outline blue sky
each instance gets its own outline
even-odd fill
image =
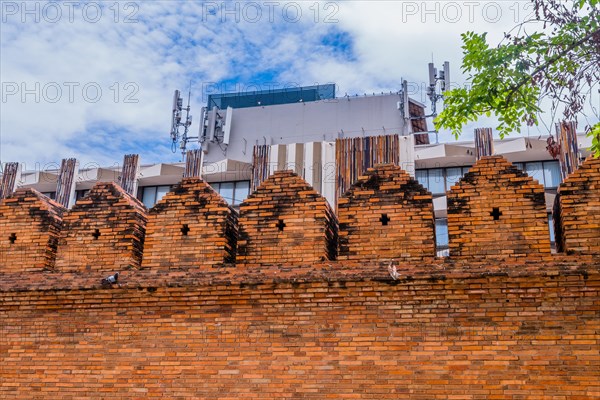
[[[186,91],[191,79],[193,83],[192,113],[195,118],[192,131],[197,132],[200,109],[210,92],[331,83],[336,83],[338,95],[347,94],[398,91],[402,77],[414,83],[413,87],[423,87],[427,78],[427,63],[434,57],[437,65],[446,60],[451,62],[453,82],[458,85],[466,84],[460,72],[461,49],[460,33],[466,30],[487,31],[493,43],[530,11],[527,1],[503,2],[386,1],[206,2],[165,1],[80,1],[76,7],[63,2],[1,1],[0,50],[0,78],[2,85],[0,124],[0,162],[19,161],[30,165],[57,162],[66,157],[77,157],[83,163],[113,164],[120,161],[124,153],[139,152],[143,162],[178,161],[180,155],[171,153],[168,135],[173,89]],[[525,131],[531,135],[547,134],[549,128],[543,126]],[[415,92],[412,97],[427,103],[423,93]],[[472,136],[473,125],[465,128],[465,138]],[[490,125],[494,120],[484,119],[477,126]],[[550,126],[552,118],[548,116],[545,122]],[[442,138],[450,140],[449,135],[442,133]]]

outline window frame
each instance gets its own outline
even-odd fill
[[[562,182],[562,177],[560,173],[560,165],[558,160],[543,160],[541,161],[517,162],[513,163],[517,168],[526,173],[531,177],[535,179],[544,186],[544,190],[556,190]],[[548,185],[546,181],[547,176],[546,171],[546,166],[551,164],[558,166],[557,173],[558,178],[556,186],[552,185],[553,186]],[[538,163],[541,164],[541,177],[532,175],[527,171],[527,165],[536,164]],[[550,171],[550,169],[547,170]]]
[[[250,180],[239,180],[237,181],[210,182],[209,181],[209,185],[230,205],[234,207],[238,207],[250,194]],[[232,198],[228,198],[224,196],[221,192],[221,186],[225,184],[228,185],[233,183],[233,187],[231,188]],[[246,192],[245,188],[243,193],[247,193],[241,197],[243,198],[238,198],[239,189],[243,185],[247,190]]]
[[[415,178],[418,182],[422,184],[424,188],[431,192],[434,197],[438,197],[443,196],[451,189],[451,186],[455,185],[473,166],[452,166],[450,167],[443,167],[427,168],[419,169],[415,170]],[[442,172],[442,177],[441,177],[445,191],[441,192],[433,192],[431,191],[429,182],[432,178],[432,172],[430,171],[435,171],[436,174],[440,169]],[[455,169],[460,168],[462,173],[460,177],[450,185],[448,183],[448,176],[447,169]],[[423,182],[419,179],[419,175],[423,176],[421,175],[426,174],[427,180],[427,184],[423,184]],[[439,179],[439,176],[433,175],[433,179]]]
[[[172,190],[174,185],[150,185],[144,186],[139,188],[138,193],[138,198],[146,207],[146,208],[150,209],[156,205],[166,194]],[[153,204],[149,207],[144,200],[144,198],[148,189],[154,189],[153,198]],[[165,192],[164,192],[160,199],[157,199],[158,188],[163,188],[167,187],[169,189]]]

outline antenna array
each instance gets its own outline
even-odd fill
[[[437,100],[443,99],[443,93],[450,90],[450,81],[449,62],[445,61],[443,66],[443,70],[438,71],[436,67],[435,69],[433,62],[428,64],[429,72],[429,85],[427,90],[427,94],[430,99],[432,103],[432,108],[435,112]],[[436,90],[438,82],[441,82],[440,89],[440,94],[438,94]]]
[[[211,109],[204,107],[202,111],[202,118],[199,130],[199,139],[200,143],[208,142],[218,144],[228,145],[230,140],[233,114],[233,108],[230,106],[223,110],[214,104]]]
[[[189,129],[192,123],[192,115],[190,115],[191,85],[190,81],[190,88],[188,94],[188,100],[187,107],[183,108],[183,99],[179,90],[175,90],[173,100],[172,113],[171,130],[170,135],[172,142],[171,148],[173,153],[175,153],[177,148],[177,142],[181,139],[180,146],[179,146],[183,156],[185,156],[187,145],[188,142],[193,139],[198,139],[198,137],[192,137],[188,136]],[[183,134],[180,136],[179,130],[180,126],[184,128]],[[183,111],[186,113],[185,119],[182,123]]]
[[[431,102],[432,112],[428,115],[411,117],[409,110],[408,85],[406,80],[402,81],[401,99],[398,103],[398,109],[402,112],[405,122],[417,119],[423,119],[437,116],[437,101],[444,99],[444,93],[450,89],[450,75],[449,62],[445,61],[443,66],[443,70],[438,71],[432,62],[428,64],[429,80],[429,84],[427,88],[427,95]],[[436,133],[436,143],[438,143],[438,130],[426,132],[423,133]],[[440,87],[440,92],[437,91],[438,86],[438,82],[441,82]]]

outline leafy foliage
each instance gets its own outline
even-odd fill
[[[483,115],[497,115],[499,122],[497,130],[502,138],[512,132],[519,132],[522,124],[537,125],[541,111],[539,104],[542,99],[551,98],[553,111],[562,107],[565,119],[575,119],[582,113],[585,102],[600,81],[600,0],[533,0],[535,11],[535,19],[518,24],[497,47],[490,47],[486,39],[486,35],[469,32],[462,34],[463,46],[463,72],[469,76],[470,87],[460,87],[445,92],[445,108],[434,121],[436,128],[449,128],[457,138],[460,134],[463,126]],[[600,157],[600,123],[588,128],[588,134],[593,136],[592,150]],[[527,33],[526,28],[532,25],[541,28],[539,32]]]

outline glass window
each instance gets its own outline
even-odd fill
[[[519,163],[521,162],[517,163],[513,163],[514,166],[521,170],[523,170],[523,163]]]
[[[427,170],[416,170],[415,175],[415,176],[417,180],[424,188],[428,189],[428,183],[427,174]]]
[[[436,244],[438,248],[443,248],[449,246],[447,218],[446,220],[445,218],[435,219],[436,239]]]
[[[428,175],[429,189],[432,194],[441,194],[445,193],[445,184],[443,174],[443,169],[439,168],[440,169],[430,169]]]
[[[43,192],[42,194],[53,200],[57,199],[56,198],[56,192]]]
[[[561,178],[560,167],[558,161],[549,161],[543,163],[544,171],[544,186],[550,188],[554,188],[558,187],[561,182]]]
[[[223,199],[227,201],[228,204],[233,205],[238,205],[242,202],[248,197],[250,189],[250,181],[238,181],[234,182],[218,182],[210,183],[211,187],[223,197]]]
[[[543,171],[542,162],[529,162],[525,164],[525,172],[531,177],[535,179],[542,184],[544,183],[544,176]]]
[[[171,186],[167,185],[161,186],[148,186],[142,188],[142,201],[147,208],[151,208],[167,194],[171,190]]]
[[[155,203],[156,193],[156,189],[158,189],[154,186],[150,186],[148,187],[144,187],[143,190],[143,194],[142,201],[147,208],[151,208]]]
[[[446,190],[450,190],[451,186],[455,185],[460,179],[463,175],[462,170],[464,170],[460,167],[455,167],[457,168],[448,168],[446,171]]]
[[[549,228],[550,240],[551,242],[555,242],[554,227],[553,219],[553,215],[551,214],[552,213],[548,214],[548,224]]]
[[[156,190],[156,198],[154,204],[155,204],[161,200],[170,190],[170,186],[158,186]]]
[[[250,188],[250,181],[238,181],[240,182],[236,182],[235,186],[234,199],[234,205],[242,202],[248,197]]]
[[[77,190],[76,193],[76,200],[78,200],[86,196],[89,192],[89,190]]]
[[[220,185],[219,192],[220,194],[229,204],[233,204],[234,200],[234,182],[221,182]]]

